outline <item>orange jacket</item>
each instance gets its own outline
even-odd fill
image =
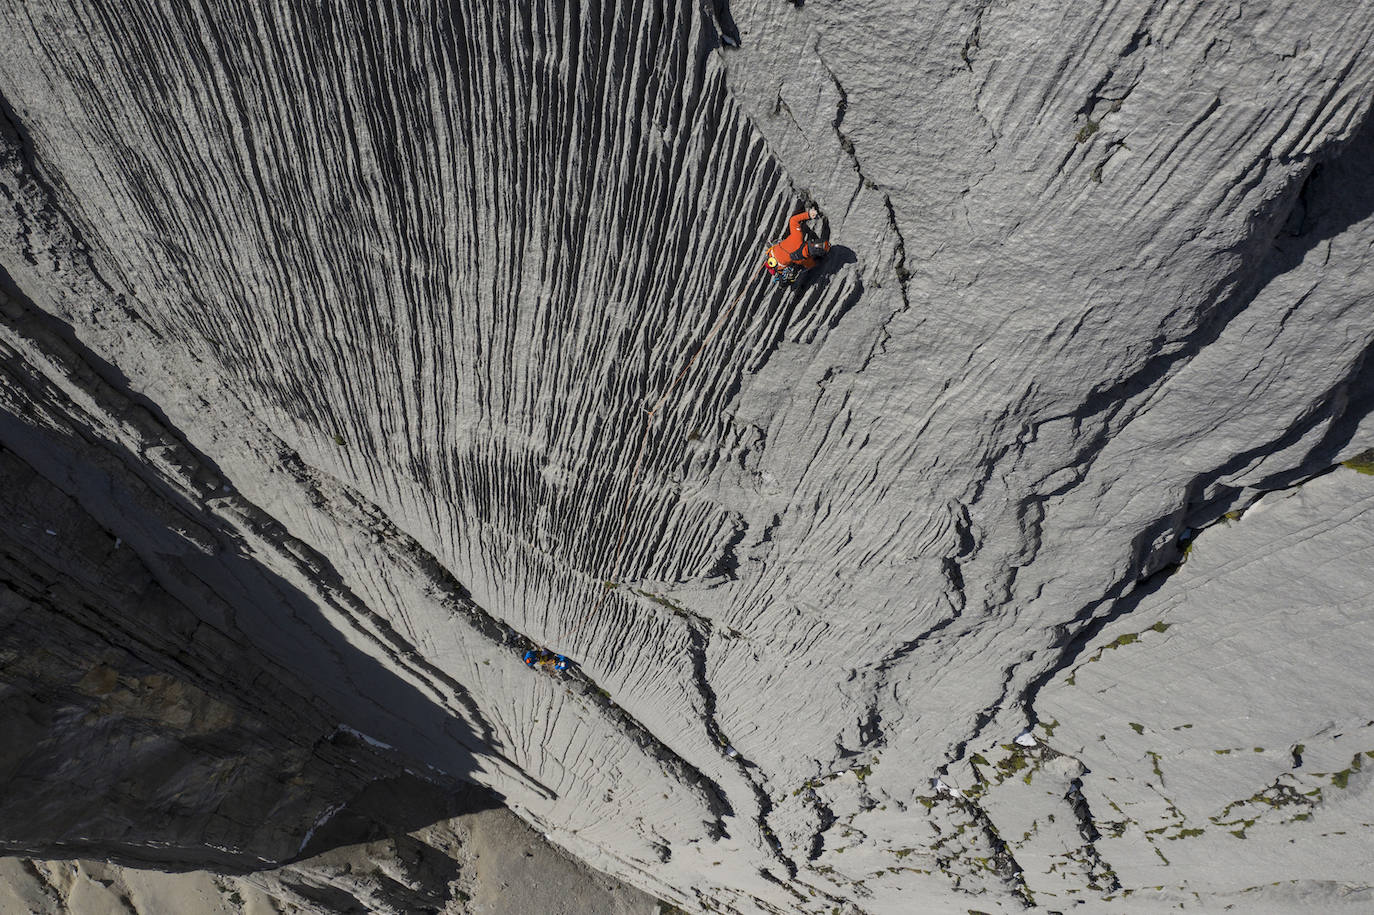
[[[808,213],[804,211],[791,217],[788,224],[789,233],[785,239],[771,248],[767,254],[777,260],[779,268],[791,265],[809,269],[817,264],[815,258],[809,257],[802,233],[802,226],[809,218]]]

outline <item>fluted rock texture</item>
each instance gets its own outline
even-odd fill
[[[1186,868],[1143,869],[1151,822],[1093,778],[1151,784],[1138,756],[1185,746],[1085,739],[1113,709],[1061,698],[1061,681],[1102,637],[1141,614],[1141,580],[1157,588],[1191,533],[1369,446],[1373,178],[1374,11],[1359,3],[712,2],[708,4],[4,2],[0,7],[0,252],[5,300],[0,330],[0,446],[45,515],[4,529],[7,562],[48,566],[33,584],[7,571],[7,605],[84,627],[86,646],[49,666],[5,668],[7,688],[31,698],[58,681],[72,707],[156,720],[183,746],[206,719],[254,732],[246,744],[347,772],[316,790],[205,794],[190,751],[173,766],[193,793],[110,825],[71,817],[109,790],[37,778],[22,820],[4,819],[6,848],[31,854],[92,853],[248,867],[289,860],[368,783],[405,777],[441,793],[472,779],[589,862],[692,911],[966,911],[1066,905],[1161,886],[1159,904],[1206,904],[1264,882],[1244,866],[1218,881]],[[763,283],[760,254],[802,197],[816,202],[836,246],[826,264],[795,290]],[[49,592],[70,567],[84,588],[128,574],[157,584],[93,601]],[[568,653],[578,670],[560,679],[526,670],[519,654],[534,644]],[[1155,676],[1206,676],[1179,626]],[[1286,855],[1283,824],[1246,832],[1245,856]],[[117,744],[109,765],[134,787],[164,778]],[[1217,787],[1178,816],[1230,818],[1234,791]],[[135,650],[117,631],[141,612],[171,624]],[[1366,853],[1322,874],[1336,890],[1369,879]],[[87,548],[50,544],[48,515],[71,518]],[[1036,759],[1025,798],[988,785]],[[247,751],[236,773],[292,766]],[[35,715],[35,745],[69,733]],[[8,644],[58,636],[19,625]],[[320,753],[341,738],[359,762]],[[6,771],[52,765],[20,753]]]

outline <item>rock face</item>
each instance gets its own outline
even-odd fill
[[[587,861],[691,911],[968,911],[1130,898],[1210,906],[1269,881],[1268,861],[1348,806],[1305,780],[1314,766],[1358,784],[1356,706],[1318,690],[1285,712],[1243,774],[1203,759],[1186,794],[1162,790],[1172,764],[1246,742],[1222,726],[1242,700],[1204,702],[1218,663],[1246,669],[1247,697],[1272,689],[1262,654],[1208,655],[1216,630],[1150,615],[1190,534],[1369,446],[1374,154],[1374,11],[1359,3],[746,3],[182,5],[4,0],[0,33],[0,399],[8,520],[3,526],[6,713],[24,735],[6,750],[2,847],[17,853],[255,869],[402,826],[432,804],[379,803],[378,797],[444,798],[475,781]],[[1108,671],[1132,633],[1157,667],[1123,671],[1122,698],[1158,680],[1196,683],[1188,713],[1130,716],[1067,685],[1070,670]],[[835,249],[817,274],[790,291],[761,282],[759,254],[803,197],[823,211]],[[1337,902],[1370,877],[1363,853],[1318,868],[1292,863],[1283,892]],[[547,644],[578,663],[563,679],[528,671],[520,652]],[[1216,589],[1292,610],[1270,586],[1216,574]],[[1192,842],[1236,866],[1211,876],[1167,853]],[[1312,615],[1308,670],[1337,619]],[[1284,526],[1238,550],[1274,553]],[[1207,615],[1183,592],[1169,612]],[[1333,758],[1298,764],[1297,742]]]
[[[168,873],[94,861],[35,861],[0,857],[0,911],[28,912],[32,915],[210,915],[336,912],[352,915],[411,915],[442,912],[446,915],[522,915],[539,911],[555,915],[658,915],[662,907],[650,897],[598,874],[557,852],[507,810],[495,809],[466,814],[425,827],[410,834],[335,849],[283,867],[234,876],[200,871]]]
[[[1374,818],[1369,815],[1374,759],[1373,689],[1363,659],[1371,639],[1370,597],[1374,546],[1374,477],[1340,469],[1294,490],[1267,494],[1240,517],[1198,535],[1181,570],[1099,631],[1072,663],[1045,686],[1038,698],[1045,744],[1074,757],[1080,798],[1101,833],[1094,847],[1114,869],[1111,881],[1177,905],[1196,893],[1252,911],[1368,909],[1374,901],[1365,865]],[[1006,789],[988,790],[990,802]]]

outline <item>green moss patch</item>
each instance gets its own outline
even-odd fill
[[[1374,447],[1363,451],[1349,459],[1342,462],[1342,466],[1349,468],[1363,474],[1370,475],[1374,475]]]

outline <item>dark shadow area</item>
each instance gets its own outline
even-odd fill
[[[1198,530],[1219,520],[1244,495],[1242,490],[1217,485],[1219,480],[1242,470],[1257,458],[1295,445],[1319,426],[1330,423],[1326,432],[1298,466],[1253,483],[1254,490],[1271,491],[1293,487],[1332,470],[1340,453],[1349,446],[1358,427],[1374,408],[1374,362],[1366,349],[1345,378],[1332,378],[1332,412],[1317,412],[1285,431],[1280,437],[1238,455],[1192,481],[1188,506],[1154,523],[1137,537],[1134,544],[1135,568],[1141,579],[1122,581],[1105,598],[1086,607],[1061,628],[1065,637],[1052,647],[1060,652],[1055,665],[1030,683],[1020,701],[1033,724],[1036,694],[1054,677],[1077,662],[1084,649],[1106,625],[1134,611],[1142,601],[1153,594],[1181,567],[1184,548]],[[1180,353],[1165,358],[1123,384],[1135,392],[1155,383],[1176,360],[1190,358],[1220,335],[1226,324],[1249,305],[1272,280],[1296,268],[1316,246],[1374,215],[1374,118],[1369,118],[1354,137],[1327,160],[1314,163],[1305,180],[1288,195],[1282,215],[1250,282],[1229,301],[1220,304],[1205,332]],[[1106,606],[1107,613],[1093,616]],[[1128,390],[1113,396],[1129,396]]]
[[[83,414],[22,363],[0,367],[33,406],[31,418],[0,411],[0,456],[5,460],[4,522],[0,525],[0,588],[26,612],[0,617],[0,643],[18,658],[52,658],[51,667],[0,668],[10,694],[4,718],[24,715],[25,740],[3,760],[0,844],[7,852],[47,858],[96,857],[134,866],[247,872],[370,838],[400,835],[458,814],[501,806],[501,798],[468,782],[477,755],[494,756],[489,728],[471,703],[465,703],[478,730],[392,671],[405,667],[462,703],[462,687],[423,663],[394,631],[371,637],[360,625],[347,633],[323,613],[318,595],[305,592],[258,561],[235,528],[162,483],[141,455],[82,429]],[[51,333],[58,321],[22,297],[11,278],[4,276],[4,323],[38,346],[112,416],[134,408],[102,383],[107,373],[83,365],[87,354],[61,345],[73,333]],[[336,568],[247,501],[234,494],[235,511],[289,563],[338,603],[334,612],[349,618],[372,613],[349,593]],[[170,426],[154,437],[167,459],[184,468],[203,460]],[[166,796],[167,781],[188,783],[206,810]],[[185,712],[178,703],[186,688],[207,698]],[[209,726],[201,720],[206,708],[226,708],[215,718],[233,722]],[[162,697],[147,683],[188,684]],[[108,695],[126,695],[131,708],[109,707]],[[59,430],[43,424],[45,414],[72,425]],[[127,724],[146,734],[130,745]],[[305,849],[298,844],[322,820]]]
[[[1193,333],[1178,347],[1154,358],[1137,372],[1091,395],[1073,416],[1083,419],[1100,413],[1151,388],[1171,372],[1176,364],[1192,359],[1202,348],[1216,341],[1229,323],[1250,305],[1269,282],[1298,266],[1310,251],[1374,213],[1374,117],[1368,117],[1351,139],[1314,160],[1305,178],[1269,203],[1265,211],[1253,215],[1250,237],[1233,248],[1242,254],[1240,265],[1214,285],[1198,308],[1204,314]]]
[[[1300,188],[1281,232],[1276,236],[1261,288],[1278,276],[1298,267],[1313,248],[1374,215],[1374,117],[1370,117],[1349,144],[1334,159],[1316,164]],[[1366,349],[1345,378],[1332,377],[1331,399],[1334,413],[1314,413],[1284,432],[1283,436],[1240,454],[1197,480],[1196,492],[1207,492],[1218,480],[1237,472],[1261,456],[1293,446],[1321,425],[1330,424],[1319,442],[1297,467],[1264,478],[1253,487],[1265,491],[1289,488],[1333,467],[1341,451],[1349,446],[1360,423],[1374,410],[1374,362]],[[1212,500],[1218,504],[1190,510],[1187,523],[1197,528],[1216,520],[1233,506],[1223,500]]]
[[[344,915],[367,915],[367,910],[353,895],[334,887],[300,883],[292,884],[292,889],[304,899],[311,903],[320,907],[319,911]]]
[[[832,244],[826,256],[814,267],[805,273],[800,284],[803,290],[811,288],[827,288],[845,266],[857,263],[856,253],[848,246]]]
[[[440,785],[420,778],[412,773],[403,773],[398,776],[373,782],[367,785],[336,814],[318,828],[296,858],[308,858],[332,849],[390,838],[396,839],[437,822],[472,813],[504,806],[498,796],[486,788],[469,783],[453,787]]]
[[[1267,477],[1259,484],[1259,488],[1269,491],[1289,488],[1305,481],[1315,475],[1335,469],[1339,454],[1353,444],[1355,434],[1362,421],[1374,411],[1374,361],[1367,349],[1360,359],[1358,370],[1343,385],[1343,391],[1338,393],[1344,396],[1346,404],[1338,419],[1332,423],[1324,436],[1299,467]]]
[[[741,39],[739,31],[731,13],[728,0],[707,0],[706,6],[717,32],[718,46],[733,48],[741,48]]]

